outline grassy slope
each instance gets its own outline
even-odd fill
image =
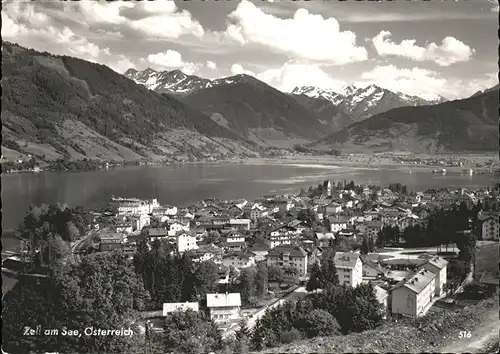
[[[240,140],[237,135],[219,125],[203,114],[168,95],[155,93],[104,66],[71,57],[50,55],[23,48],[14,44],[2,42],[3,66],[2,122],[4,139],[17,142],[23,150],[26,143],[36,146],[44,146],[48,151],[50,146],[56,152],[45,154],[48,158],[66,154],[77,156],[100,157],[104,159],[133,160],[144,156],[161,155],[161,148],[153,143],[159,136],[175,129],[196,132],[201,136]],[[189,146],[187,148],[195,151],[211,151],[207,146],[197,147]]]
[[[322,337],[300,341],[276,348],[265,350],[258,353],[283,353],[287,352],[302,353],[385,353],[432,352],[457,339],[459,331],[470,330],[479,324],[484,316],[490,315],[492,311],[498,312],[498,298],[490,298],[475,305],[451,312],[436,313],[428,315],[418,326],[409,320],[401,320],[397,322],[390,322],[374,330],[342,336]]]

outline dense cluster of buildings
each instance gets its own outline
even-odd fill
[[[332,239],[342,236],[358,241],[368,237],[375,241],[384,225],[398,226],[400,230],[417,224],[425,225],[431,210],[464,202],[471,208],[480,200],[491,197],[488,189],[469,191],[464,189],[452,190],[439,190],[425,193],[399,194],[388,189],[354,188],[337,188],[329,181],[324,181],[320,192],[313,197],[304,195],[265,196],[254,201],[242,200],[222,201],[213,199],[201,201],[190,207],[182,207],[160,205],[156,199],[144,200],[133,198],[115,198],[111,201],[116,213],[109,216],[113,221],[112,227],[108,225],[99,230],[101,250],[123,249],[132,253],[139,241],[167,240],[178,253],[189,252],[195,262],[211,260],[220,266],[220,283],[228,282],[230,268],[236,271],[261,262],[283,268],[295,268],[302,279],[306,280],[311,265],[321,259],[321,254]],[[377,296],[390,312],[417,316],[426,312],[432,302],[442,296],[446,279],[446,261],[440,258],[424,260],[386,260],[372,259],[355,252],[336,252],[335,263],[340,283],[355,287],[363,282],[372,281],[376,286]],[[241,304],[240,294],[207,294],[207,303],[213,319],[217,321],[236,318]],[[477,216],[481,223],[481,232],[483,240],[499,240],[499,215],[492,212],[482,212]],[[304,209],[314,211],[317,220],[312,225],[298,214]],[[164,311],[173,311],[172,306],[189,306],[176,304],[167,306]]]

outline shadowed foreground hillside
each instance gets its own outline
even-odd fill
[[[461,152],[498,151],[499,145],[499,90],[497,88],[466,99],[446,102],[431,106],[404,107],[398,108],[373,116],[366,120],[352,125],[313,144],[314,148],[321,149],[335,147],[345,151],[370,151],[374,152],[389,151],[405,151],[426,153],[447,152]]]
[[[12,150],[50,159],[66,156],[72,158],[99,158],[109,160],[135,160],[143,157],[156,158],[173,155],[195,155],[229,153],[235,149],[248,152],[252,145],[243,143],[237,135],[214,122],[205,115],[170,96],[153,92],[105,66],[66,56],[56,56],[24,48],[12,43],[2,42],[3,61],[2,66],[2,107],[3,145]]]

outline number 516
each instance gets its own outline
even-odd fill
[[[471,338],[472,336],[470,331],[460,331],[458,337],[461,338]]]

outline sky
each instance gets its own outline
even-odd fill
[[[186,73],[212,79],[244,73],[252,75],[278,89],[288,92],[296,86],[315,86],[326,89],[338,90],[347,85],[365,86],[374,84],[391,90],[424,97],[439,95],[452,99],[465,97],[498,84],[498,2],[491,0],[408,1],[404,0],[378,2],[349,0],[345,1],[240,0],[146,1],[25,1],[2,1],[2,39],[27,47],[55,54],[68,55],[103,64],[120,73],[130,69],[181,70]]]

